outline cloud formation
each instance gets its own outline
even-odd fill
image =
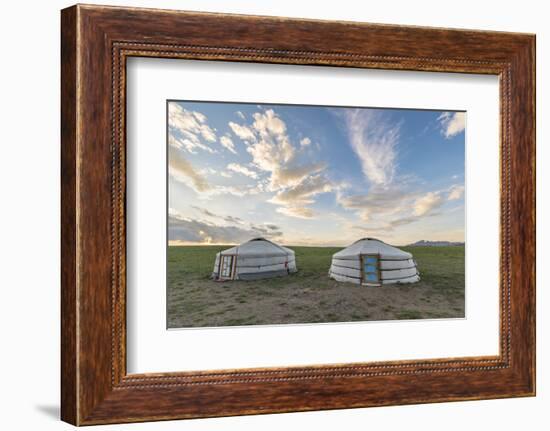
[[[208,124],[208,118],[203,113],[183,108],[178,102],[170,102],[168,106],[169,145],[192,154],[197,154],[198,150],[206,151],[212,154],[218,152],[213,148],[210,145],[218,141],[215,130]],[[220,145],[227,150],[236,155],[235,147],[229,133],[219,138]]]
[[[365,225],[355,225],[354,228],[361,228],[378,232],[389,232],[398,227],[407,225],[418,221],[426,217],[431,217],[439,214],[438,210],[447,202],[459,199],[462,195],[464,187],[459,185],[455,185],[445,190],[423,192],[401,189],[395,186],[387,188],[373,187],[368,194],[362,195],[339,196],[339,203],[345,208],[357,211]]]
[[[240,224],[244,223],[244,222],[241,218],[229,215],[224,215],[226,216],[216,214],[212,212],[205,208],[193,205],[190,207],[194,209],[197,211],[202,215],[212,218],[227,221],[225,222],[236,224]],[[278,229],[277,225],[275,228]]]
[[[449,201],[456,200],[460,199],[463,195],[466,188],[462,185],[454,185],[449,189],[448,198]]]
[[[441,133],[448,139],[464,131],[466,124],[466,117],[465,112],[443,112],[438,118],[439,123],[440,121]]]
[[[203,141],[210,143],[216,142],[217,138],[213,129],[208,125],[206,116],[202,113],[185,109],[179,104],[175,102],[168,103],[168,119],[170,136],[173,138],[173,142],[178,142],[182,147],[192,153],[197,148],[213,152],[213,150],[206,144]]]
[[[326,163],[316,162],[300,163],[297,159],[297,152],[288,135],[286,123],[277,115],[273,109],[269,109],[262,112],[257,112],[252,115],[253,122],[249,125],[240,125],[229,121],[229,126],[235,134],[247,143],[247,151],[252,158],[252,163],[260,171],[268,175],[267,191],[277,193],[268,201],[279,206],[276,211],[289,217],[310,218],[314,215],[313,211],[305,206],[314,203],[314,195],[332,190],[328,179],[320,173],[326,169]],[[232,170],[254,178],[240,166],[227,167]],[[308,137],[300,141],[299,146],[305,146],[311,143]]]
[[[390,123],[379,111],[360,109],[350,109],[343,112],[351,146],[361,163],[363,173],[371,183],[378,185],[387,185],[391,183],[395,175],[397,156],[397,146],[400,135],[400,125]]]
[[[253,114],[254,121],[251,128],[246,128],[254,134],[254,139],[247,149],[253,160],[253,162],[260,169],[269,172],[276,173],[281,170],[283,166],[291,162],[295,155],[295,151],[286,133],[286,124],[270,109],[263,113],[259,112]]]
[[[309,176],[294,186],[283,189],[277,192],[268,202],[273,203],[280,206],[275,210],[279,213],[287,216],[305,219],[314,218],[315,212],[307,206],[315,203],[315,198],[318,194],[332,192],[336,187],[322,174]]]
[[[180,138],[175,137],[172,131],[169,135],[169,145],[173,147],[187,152],[192,154],[196,154],[198,149],[208,152],[212,154],[217,152],[210,147],[202,143],[200,139],[196,135],[183,131],[182,135],[187,137]]]
[[[281,205],[289,205],[295,207],[299,205],[303,206],[314,203],[313,197],[321,193],[326,193],[333,190],[333,185],[327,178],[322,175],[315,175],[308,177],[295,186],[281,190],[275,194],[275,196],[269,200],[269,202]]]
[[[431,212],[436,208],[440,207],[444,202],[444,198],[440,192],[429,192],[424,195],[415,201],[414,206],[413,214],[418,217],[423,216]]]
[[[331,231],[340,230],[344,236],[352,237],[354,230],[382,232],[392,237],[416,231],[417,227],[406,227],[427,218],[446,214],[460,207],[465,188],[456,177],[454,186],[427,186],[421,173],[403,172],[399,164],[401,134],[407,131],[407,141],[416,137],[409,136],[406,119],[384,110],[362,109],[337,109],[334,116],[346,127],[335,130],[335,136],[349,142],[349,148],[343,148],[342,155],[330,153],[306,136],[316,136],[323,131],[320,124],[311,125],[320,129],[295,129],[306,124],[301,121],[285,123],[286,111],[261,107],[244,113],[231,109],[225,120],[218,115],[219,111],[205,110],[215,128],[209,126],[209,118],[194,108],[186,110],[180,106],[172,111],[169,133],[169,175],[192,189],[194,193],[183,187],[184,196],[204,206],[188,207],[184,217],[176,214],[179,236],[175,241],[229,243],[245,241],[252,236],[282,236],[281,229],[277,225],[255,224],[245,221],[250,215],[260,220],[276,216],[282,225],[292,227],[284,238],[304,238],[311,225],[287,219],[331,220]],[[452,112],[431,116],[431,133],[440,140],[460,133],[460,119]],[[234,208],[239,216],[215,214],[210,208]],[[242,202],[235,197],[243,197],[243,207],[233,207],[233,202]],[[340,172],[329,170],[329,164],[340,168]],[[218,153],[214,158],[199,152]],[[330,213],[336,214],[340,219],[329,218]],[[425,222],[417,228],[425,229]],[[444,181],[450,181],[450,172]],[[303,233],[295,227],[302,226]]]
[[[232,139],[228,136],[226,135],[220,138],[220,144],[225,148],[232,153],[236,155],[237,153],[234,146]]]
[[[207,181],[205,177],[195,170],[191,164],[182,156],[178,150],[171,146],[170,145],[168,150],[169,154],[169,173],[176,179],[184,183],[197,192],[209,192],[212,188],[211,186]]]
[[[369,184],[368,193],[347,195],[338,192],[337,199],[343,208],[354,211],[365,225],[361,226],[355,225],[353,227],[378,232],[390,232],[399,227],[414,223],[425,217],[431,217],[438,214],[438,209],[448,201],[460,199],[465,187],[457,185],[445,190],[421,190],[416,181],[398,174],[398,161],[401,122],[392,122],[382,111],[353,109],[346,111],[343,115],[351,147],[360,161],[363,173]],[[458,134],[463,118],[445,112],[437,119],[449,129],[449,134]]]
[[[173,209],[169,209],[168,230],[168,238],[171,243],[176,243],[187,244],[191,243],[214,244],[230,244],[241,243],[256,237],[264,237],[270,239],[276,239],[282,237],[282,232],[279,227],[275,225],[245,224],[243,220],[232,216],[223,216],[215,214],[206,209],[198,207],[193,207],[195,210],[211,219],[223,220],[221,224],[211,220],[209,221],[183,216]]]
[[[326,169],[327,165],[324,163],[311,163],[305,165],[290,167],[278,166],[271,174],[271,189],[275,191],[288,187],[295,187],[308,180],[312,176]]]
[[[220,225],[202,220],[187,218],[178,218],[171,216],[169,218],[169,228],[168,233],[170,242],[183,243],[222,244],[238,244],[259,236],[266,236],[266,232],[255,229],[229,225]],[[273,238],[280,236],[271,233],[268,237]]]
[[[253,179],[257,179],[258,178],[258,174],[254,171],[251,170],[245,166],[241,165],[237,163],[231,163],[227,165],[227,169],[234,172],[244,175]]]
[[[251,142],[255,141],[255,136],[251,129],[249,127],[241,125],[238,124],[233,122],[229,122],[228,124],[231,129],[236,136],[245,141]]]
[[[305,207],[293,206],[282,206],[284,207],[279,207],[275,210],[279,213],[291,217],[306,219],[312,219],[315,214],[313,210],[309,208]]]
[[[207,199],[217,195],[231,195],[240,197],[257,194],[261,191],[257,185],[238,186],[217,185],[209,183],[203,172],[197,171],[192,164],[188,162],[178,150],[169,146],[169,175],[176,180],[186,185],[199,195],[200,199]],[[223,175],[223,171],[220,175]]]

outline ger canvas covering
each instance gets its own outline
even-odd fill
[[[212,274],[212,278],[218,280],[255,280],[289,275],[297,271],[296,265],[295,254],[291,249],[278,245],[264,238],[255,238],[244,243],[226,250],[217,253]]]
[[[333,255],[329,276],[338,281],[366,285],[398,284],[405,283],[414,283],[420,280],[418,269],[411,253],[403,251],[395,247],[390,246],[377,239],[371,238],[366,238],[356,241],[351,245]]]

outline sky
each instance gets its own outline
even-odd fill
[[[255,237],[264,237],[284,245],[323,246],[346,246],[360,238],[373,237],[395,245],[405,245],[421,240],[464,241],[465,221],[465,112],[418,110],[182,101],[168,101],[168,239],[170,245],[201,244],[238,244]]]

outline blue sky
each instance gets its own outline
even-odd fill
[[[393,244],[402,245],[421,240],[464,241],[464,211],[465,113],[441,111],[231,103],[168,101],[169,223],[169,244],[234,244],[260,235],[288,245],[343,246],[363,237],[376,237]]]

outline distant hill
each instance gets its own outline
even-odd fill
[[[449,246],[464,246],[465,244],[464,242],[460,242],[440,241],[431,241],[421,240],[414,243],[407,245],[410,246],[428,246],[432,247]]]

